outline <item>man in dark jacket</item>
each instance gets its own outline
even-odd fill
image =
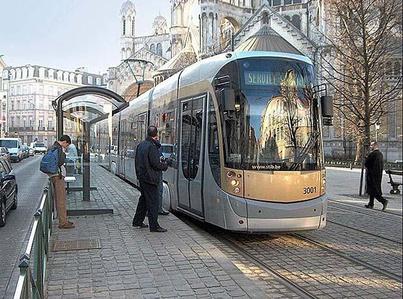
[[[385,210],[388,204],[388,201],[382,197],[382,191],[381,187],[383,171],[383,156],[379,149],[377,142],[372,142],[370,145],[370,153],[366,159],[365,163],[366,171],[366,181],[367,191],[370,197],[369,202],[365,207],[372,209],[374,206],[374,198],[376,198],[379,202],[383,204],[383,211]]]
[[[52,182],[54,187],[54,191],[56,206],[59,222],[59,228],[63,229],[67,229],[74,228],[74,223],[67,221],[66,196],[66,191],[64,181],[64,177],[66,176],[66,172],[64,166],[65,161],[66,157],[64,151],[71,143],[71,138],[67,135],[63,135],[55,142],[50,150],[58,150],[58,167],[59,169],[58,174],[50,175],[50,178]]]
[[[136,151],[135,162],[136,174],[140,184],[141,193],[134,218],[133,219],[133,226],[141,228],[148,227],[143,222],[148,211],[149,228],[151,232],[166,232],[167,230],[159,226],[158,221],[158,202],[159,192],[158,188],[161,178],[161,172],[167,170],[168,166],[161,158],[159,150],[160,146],[161,146],[158,140],[157,128],[154,126],[149,126],[147,132],[147,138],[138,145]]]

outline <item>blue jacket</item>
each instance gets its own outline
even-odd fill
[[[161,162],[160,158],[161,156],[159,149],[161,146],[159,142],[147,136],[146,140],[143,141],[137,146],[135,160],[135,164],[137,179],[144,182],[154,185],[158,185],[161,179],[161,172],[167,170],[168,166],[166,162]]]

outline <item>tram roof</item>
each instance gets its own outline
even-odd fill
[[[265,57],[270,58],[287,58],[301,61],[312,65],[312,61],[307,57],[302,55],[280,52],[258,51],[249,51],[247,52],[232,52],[220,54],[197,62],[189,66],[182,71],[175,74],[171,77],[155,86],[155,87],[141,95],[140,97],[130,102],[130,106],[134,105],[136,106],[144,104],[152,97],[157,97],[161,94],[165,94],[170,91],[176,89],[179,76],[181,87],[194,84],[203,81],[212,81],[220,69],[226,64],[232,61],[240,59]]]
[[[232,52],[220,54],[200,61],[184,69],[180,77],[180,81],[181,86],[184,86],[194,84],[198,82],[207,80],[211,82],[220,69],[226,64],[232,61],[240,59],[251,58],[283,58],[297,60],[307,63],[312,65],[312,61],[308,57],[301,55],[289,53],[280,52],[262,51],[249,51],[245,52],[239,51],[241,52]]]

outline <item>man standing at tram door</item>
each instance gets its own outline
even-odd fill
[[[136,174],[140,184],[141,193],[134,218],[133,219],[133,227],[144,228],[148,227],[143,221],[144,221],[147,211],[148,213],[149,226],[150,232],[166,232],[167,230],[159,226],[158,221],[159,191],[158,186],[162,178],[161,173],[167,170],[168,165],[164,160],[160,159],[160,154],[159,149],[161,145],[158,140],[158,132],[156,126],[149,126],[147,130],[147,138],[137,146],[135,161]]]
[[[379,149],[377,142],[371,142],[370,147],[371,151],[366,159],[365,163],[366,171],[367,171],[366,175],[367,191],[370,197],[369,202],[365,207],[372,209],[374,206],[374,198],[376,198],[379,202],[383,204],[382,212],[383,210],[384,212],[388,204],[388,200],[382,197],[382,191],[381,187],[383,171],[383,156]]]

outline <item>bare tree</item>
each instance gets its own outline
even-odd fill
[[[392,59],[401,45],[402,19],[401,20],[402,0],[330,0],[330,8],[329,23],[332,29],[328,41],[331,45],[331,55],[321,55],[324,71],[324,79],[333,88],[335,96],[335,107],[346,121],[345,126],[357,134],[357,153],[356,160],[364,156],[367,151],[370,141],[371,128],[377,123],[388,113],[388,104],[397,99],[400,92],[401,78],[396,83],[392,84],[387,80],[386,73],[388,64]]]

